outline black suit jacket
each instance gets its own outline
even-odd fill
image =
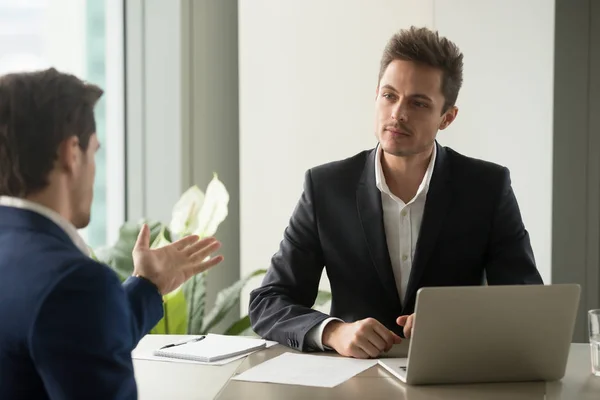
[[[508,169],[488,162],[466,157],[436,143],[437,156],[425,206],[423,218],[405,298],[401,301],[397,291],[386,241],[380,192],[375,183],[375,150],[366,151],[348,159],[319,166],[306,172],[303,192],[286,229],[278,252],[274,255],[261,287],[250,294],[249,316],[254,330],[257,334],[299,350],[311,350],[304,345],[306,333],[329,316],[311,309],[315,300],[323,267],[326,268],[332,291],[331,315],[350,323],[371,316],[400,335],[402,330],[395,322],[396,317],[414,312],[417,289],[427,286],[481,285],[486,279],[488,284],[543,284],[535,264],[528,233],[524,226],[512,188]]]

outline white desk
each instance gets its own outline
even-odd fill
[[[467,385],[422,386],[411,387],[403,384],[380,367],[375,366],[338,386],[333,389],[235,381],[229,381],[233,375],[261,362],[291,349],[282,346],[278,346],[252,354],[244,359],[222,366],[213,366],[140,360],[134,360],[134,365],[140,400],[167,399],[173,400],[202,399],[258,399],[262,400],[297,399],[365,399],[389,398],[414,400],[427,399],[447,399],[515,400],[526,399],[571,400],[600,400],[600,377],[591,376],[590,369],[589,344],[572,344],[566,375],[561,381],[548,383],[535,382],[531,383]],[[148,335],[140,343],[136,351],[156,348],[184,337],[157,335]]]

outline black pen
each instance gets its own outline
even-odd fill
[[[164,349],[181,345],[189,343],[196,342],[203,340],[206,336],[204,335],[202,336],[185,341],[181,342],[174,343],[168,344],[160,348],[160,350]]]

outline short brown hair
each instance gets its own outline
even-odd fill
[[[10,74],[0,77],[0,195],[24,197],[45,188],[48,183],[48,176],[57,158],[60,144],[69,137],[78,136],[81,149],[86,151],[91,136],[96,130],[93,108],[103,92],[99,87],[85,83],[73,75],[61,73],[53,68],[41,71]]]
[[[401,30],[392,36],[385,48],[380,65],[379,82],[391,61],[398,60],[412,61],[441,69],[443,73],[441,89],[445,99],[443,112],[455,104],[460,89],[462,85],[463,55],[453,42],[444,37],[440,37],[438,33],[425,28],[418,28],[413,26],[406,30]]]

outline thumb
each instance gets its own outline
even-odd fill
[[[143,224],[143,225],[139,233],[134,247],[134,251],[137,250],[144,250],[149,248],[150,236],[150,231],[147,225],[148,224]]]
[[[406,323],[409,317],[408,315],[404,315],[397,318],[396,323],[400,326],[404,326]]]

